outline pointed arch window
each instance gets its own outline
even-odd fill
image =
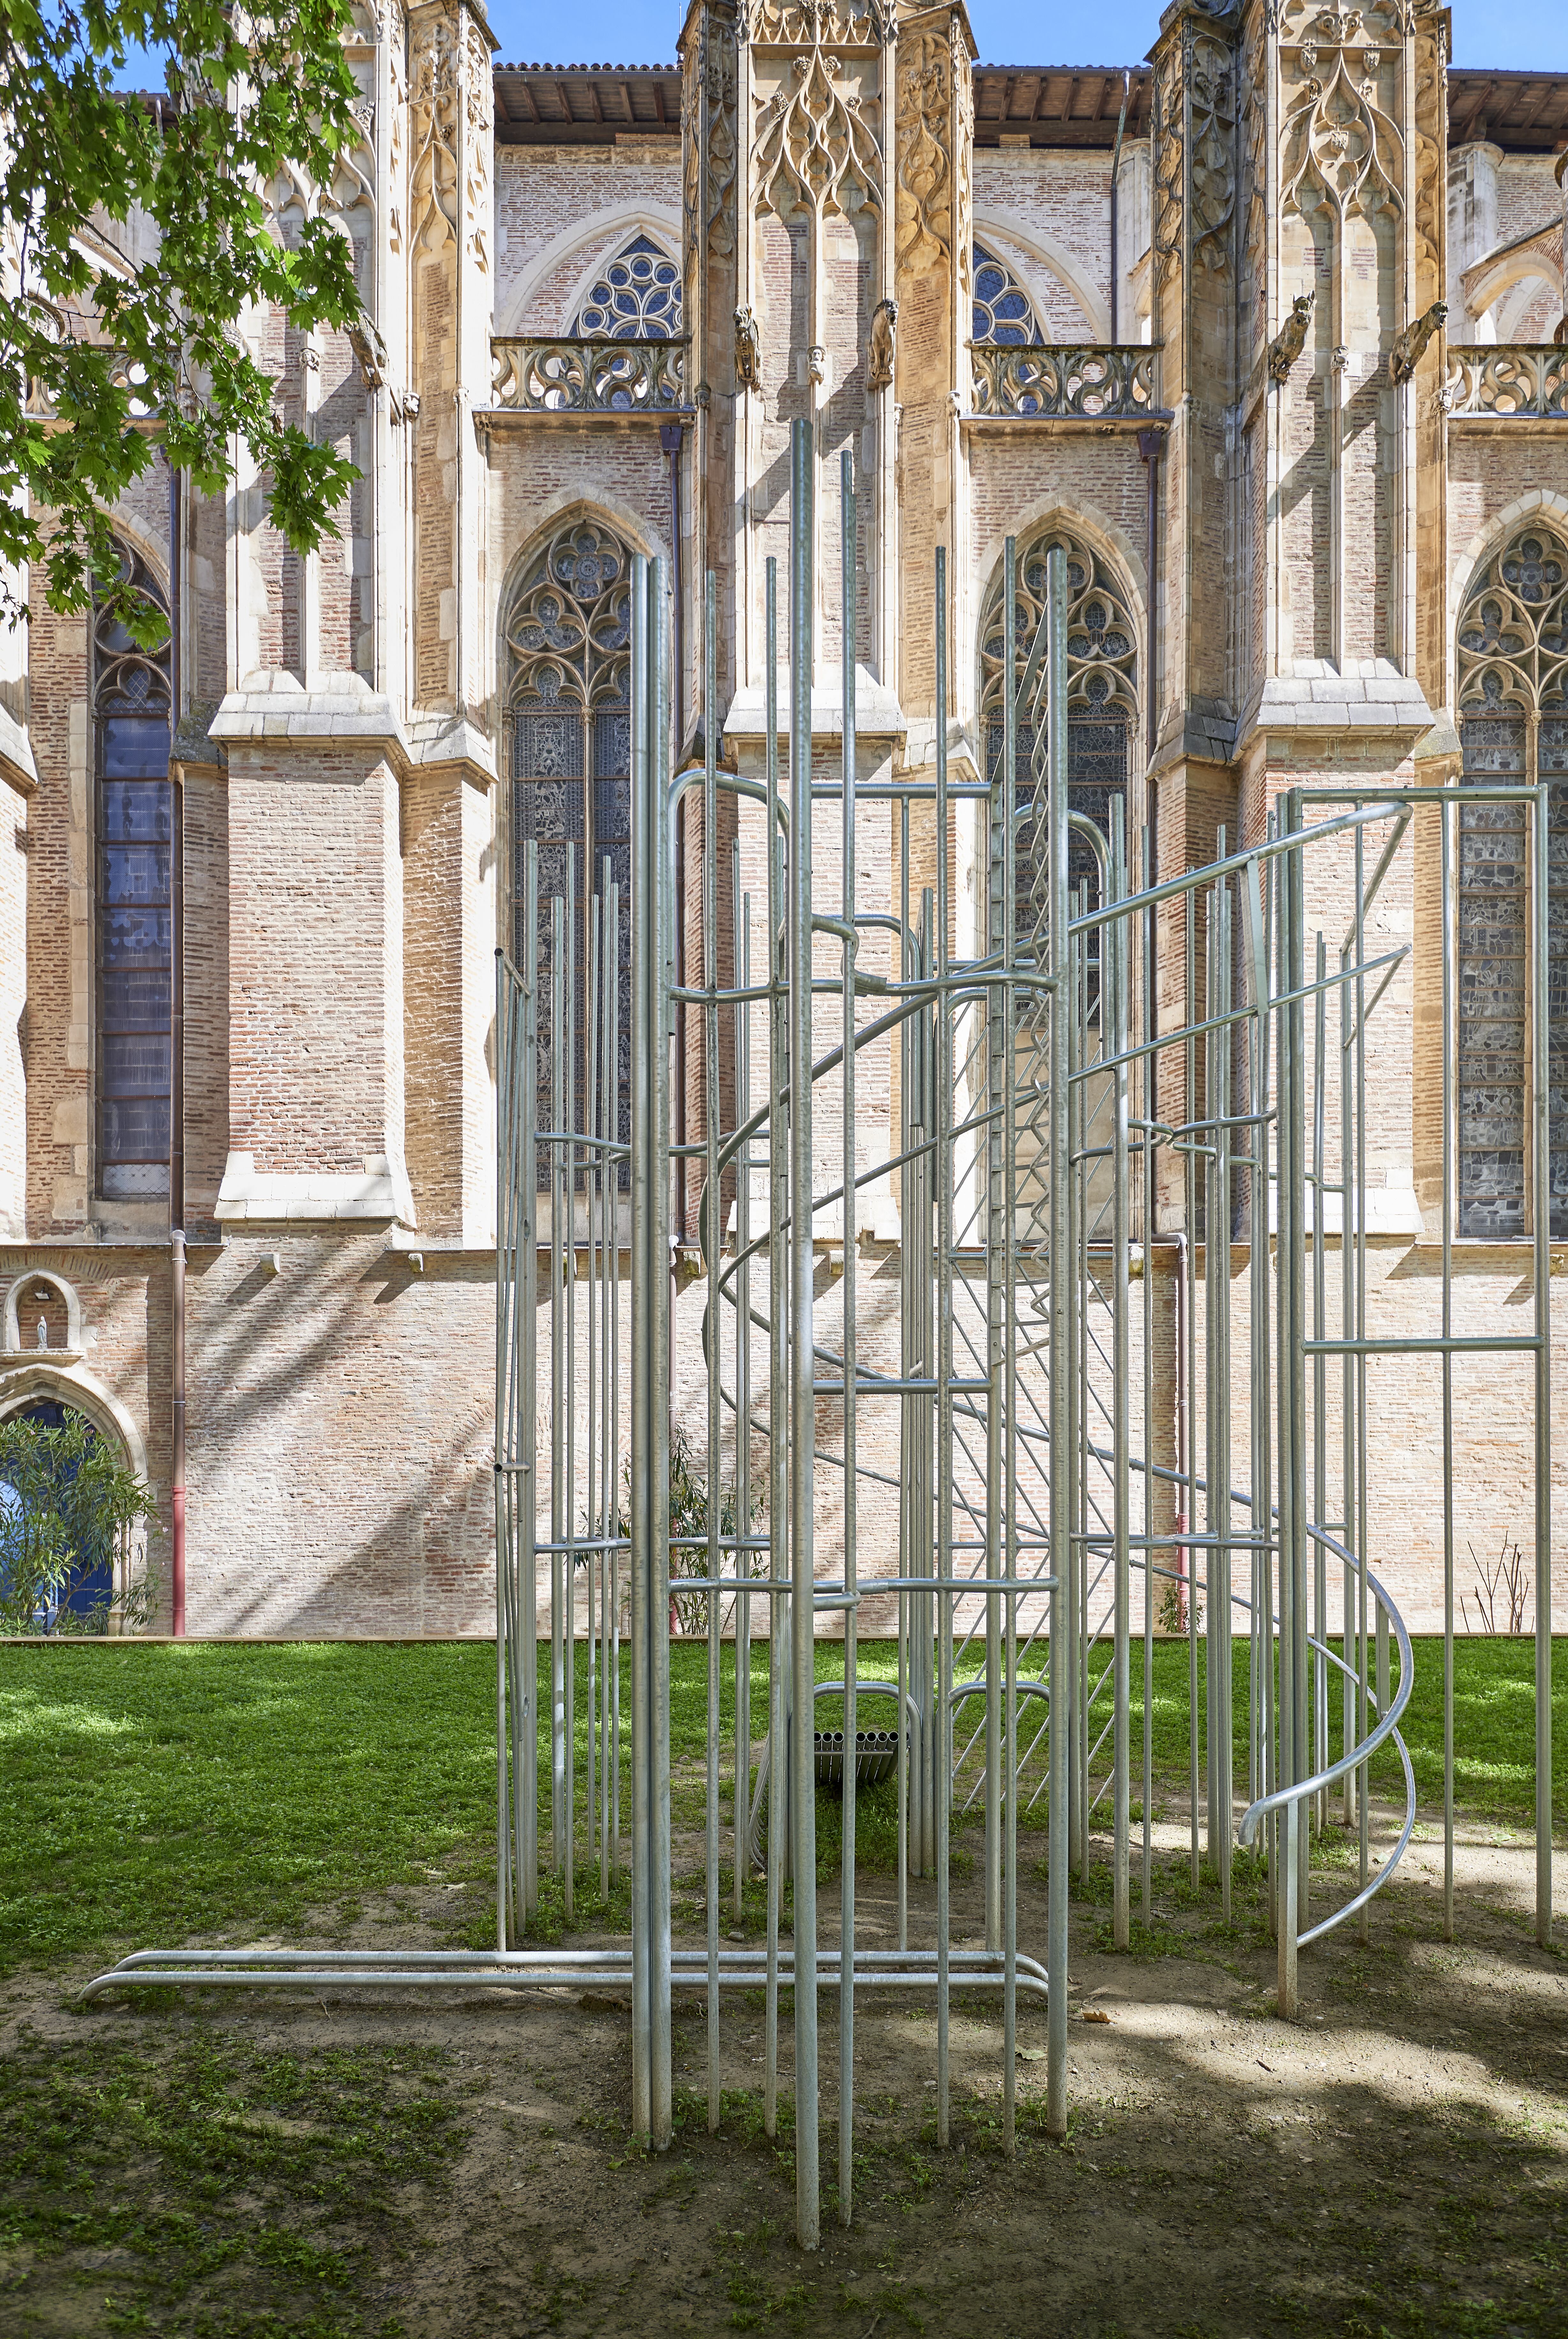
[[[1009,346],[1038,345],[1043,340],[1032,302],[1007,264],[977,241],[973,245],[972,340],[977,343]]]
[[[589,289],[570,330],[570,338],[670,340],[679,338],[683,331],[683,290],[679,265],[646,233],[639,232],[627,242]]]
[[[606,523],[579,518],[556,528],[526,560],[503,626],[510,754],[512,893],[508,947],[521,968],[527,947],[522,873],[530,843],[538,866],[540,1014],[539,1128],[551,1128],[557,1039],[570,1065],[578,1114],[586,1109],[589,1054],[588,941],[595,922],[616,913],[616,1113],[623,1139],[629,1135],[630,1004],[630,549]],[[601,1000],[597,1045],[607,1046],[610,1002]],[[559,955],[550,906],[560,903]],[[566,1020],[563,1031],[551,1025],[557,1012]]]
[[[1464,781],[1484,785],[1550,783],[1547,935],[1532,934],[1529,808],[1524,804],[1462,806],[1459,823],[1456,957],[1457,984],[1458,1231],[1482,1239],[1529,1233],[1530,975],[1533,949],[1549,951],[1550,1233],[1568,1236],[1568,539],[1535,523],[1514,532],[1483,567],[1468,593],[1457,632],[1457,667]]]
[[[1113,801],[1125,801],[1139,718],[1138,635],[1125,588],[1109,562],[1077,533],[1054,526],[1025,543],[1018,556],[1016,625],[1012,670],[1016,688],[1045,614],[1048,555],[1059,544],[1065,551],[1068,588],[1068,770],[1070,803],[1109,837]],[[1007,668],[1002,586],[1000,575],[987,600],[981,632],[981,716],[985,737],[988,778],[993,781],[1001,766],[1003,745],[1002,706]],[[1016,856],[1018,930],[1027,933],[1038,925],[1046,907],[1042,823],[1020,824]],[[1016,736],[1015,803],[1021,810],[1033,802],[1040,785],[1035,769],[1036,726],[1020,720]],[[1087,886],[1091,902],[1099,898],[1099,867],[1091,844],[1076,834],[1070,845],[1070,877],[1073,887]]]
[[[95,595],[92,635],[95,790],[95,1119],[97,1192],[111,1199],[167,1195],[171,1098],[173,805],[168,765],[171,749],[171,643],[153,652],[136,646],[118,617]],[[140,556],[123,548],[120,577],[166,611],[166,597]]]

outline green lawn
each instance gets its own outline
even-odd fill
[[[484,1876],[493,1844],[495,1663],[486,1644],[0,1647],[0,1767],[7,1822],[0,1838],[0,1969],[218,1931],[286,1933],[307,1910],[415,1880],[443,1860],[449,1875]],[[1486,1818],[1527,1826],[1533,1802],[1533,1643],[1467,1639],[1457,1644],[1457,1791],[1465,1808]],[[1441,1801],[1441,1644],[1419,1642],[1408,1732],[1423,1800]],[[1156,1647],[1156,1751],[1162,1775],[1186,1772],[1185,1645],[1165,1642]],[[672,1651],[672,1747],[678,1765],[700,1761],[705,1736],[706,1660],[700,1645]],[[1568,1641],[1554,1644],[1555,1808],[1568,1821]],[[862,1854],[882,1865],[892,1845],[892,1794],[864,1799]],[[725,1650],[723,1721],[726,1787],[733,1731],[733,1652]],[[862,1651],[865,1673],[890,1679],[896,1667],[892,1646],[876,1643]],[[863,1712],[862,1727],[891,1723],[892,1702],[878,1698]],[[818,1645],[819,1677],[842,1669],[841,1647]],[[762,1664],[754,1680],[754,1731],[766,1726]],[[823,1855],[833,1853],[837,1815],[823,1803]],[[823,1700],[818,1720],[836,1725],[837,1709]]]

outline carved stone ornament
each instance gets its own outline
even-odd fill
[[[879,392],[891,387],[893,380],[897,305],[892,299],[884,299],[877,304],[872,318],[867,358],[866,386],[868,392]]]
[[[1187,80],[1188,88],[1190,151],[1188,177],[1188,198],[1190,212],[1190,245],[1194,264],[1212,274],[1228,272],[1230,265],[1230,230],[1236,204],[1235,131],[1237,110],[1237,78],[1232,51],[1225,40],[1189,25],[1187,29]]]
[[[759,101],[754,136],[754,179],[759,210],[772,209],[782,216],[799,204],[819,217],[881,208],[883,187],[883,163],[876,100],[865,99],[846,75],[843,58],[824,52],[820,44],[794,58],[783,86]]]
[[[1153,229],[1154,277],[1157,289],[1162,289],[1180,271],[1185,153],[1183,51],[1179,43],[1173,40],[1156,59],[1153,111]]]
[[[1395,338],[1390,355],[1390,374],[1394,383],[1402,384],[1412,380],[1427,347],[1445,321],[1448,311],[1447,302],[1440,301],[1434,303],[1423,315],[1407,325]]]
[[[412,65],[409,102],[410,149],[409,208],[413,252],[439,250],[449,235],[456,237],[459,225],[459,174],[457,160],[458,56],[453,25],[439,15],[421,27]]]
[[[1280,205],[1282,212],[1304,210],[1303,189],[1315,186],[1341,220],[1356,211],[1367,217],[1381,210],[1402,211],[1403,143],[1397,126],[1376,104],[1370,82],[1357,85],[1342,54],[1323,79],[1311,78],[1299,87],[1299,101],[1286,114],[1280,138]]]
[[[1268,376],[1276,384],[1284,385],[1304,347],[1315,303],[1315,292],[1309,291],[1294,297],[1291,315],[1270,347],[1267,360]]]
[[[822,44],[835,50],[879,48],[884,41],[884,20],[893,12],[876,4],[868,9],[849,5],[849,0],[754,0],[749,13],[749,38],[755,48],[808,48]]]
[[[488,255],[487,232],[489,161],[493,123],[493,79],[488,42],[471,17],[467,23],[467,63],[465,99],[464,192],[468,225],[468,246],[479,271],[488,271]]]
[[[730,29],[710,16],[705,31],[704,88],[706,118],[705,144],[707,160],[707,192],[705,226],[710,253],[727,259],[735,251],[735,200],[739,152],[736,108],[736,68],[734,35]]]
[[[899,101],[897,183],[911,206],[912,217],[896,255],[902,265],[929,243],[933,252],[945,258],[951,249],[952,164],[951,158],[952,80],[951,50],[946,36],[929,31],[919,35],[902,53],[898,74]]]
[[[760,391],[762,387],[760,336],[753,311],[749,305],[741,305],[735,310],[735,359],[737,387],[745,390]]]

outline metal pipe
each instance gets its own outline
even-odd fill
[[[176,753],[182,697],[182,471],[169,467],[169,567],[171,650],[171,959],[170,1105],[168,1186],[171,1266],[171,1594],[173,1634],[185,1635],[187,1574],[186,1520],[187,1426],[184,1080],[184,854],[183,772]]]
[[[1070,1483],[1060,1465],[1069,1445],[1069,1376],[1071,1328],[1066,1308],[1051,1307],[1050,1330],[1051,1457],[1049,1498],[1053,1577],[1050,1603],[1049,1746],[1048,1971],[1058,1978],[1048,2006],[1047,2131],[1060,2139],[1067,2134],[1067,2064],[1068,1884],[1066,1564],[1072,1515]],[[1066,564],[1063,549],[1054,546],[1048,556],[1047,617],[1050,631],[1048,766],[1050,883],[1049,970],[1060,977],[1066,973],[1069,890],[1067,750]],[[1051,1146],[1050,1163],[1050,1245],[1053,1269],[1068,1254],[1071,1239],[1069,1162],[1059,1140]],[[1069,1067],[1068,1010],[1060,993],[1051,1000],[1049,1015],[1050,1092],[1061,1111]]]
[[[790,834],[787,931],[789,983],[790,1402],[789,1432],[793,1700],[790,1769],[794,1960],[804,1985],[794,1990],[796,2236],[804,2249],[820,2245],[817,2056],[815,1785],[809,1691],[814,1678],[814,1464],[812,1089],[812,742],[814,656],[814,462],[812,425],[799,418],[792,424]]]
[[[663,814],[667,784],[667,661],[664,565],[637,558],[633,571],[632,914],[632,1446],[629,1476],[632,1604],[633,2127],[653,2149],[663,2150],[671,2141],[668,1675],[668,1191],[663,1170],[669,1136],[669,1038],[661,995],[669,925]]]
[[[843,1554],[845,1595],[845,1743],[848,1755],[843,1774],[841,1870],[840,2056],[838,2187],[841,2224],[848,2227],[853,2215],[856,1791],[857,1696],[856,1399],[856,1177],[858,1169],[855,1079],[854,921],[856,910],[855,829],[856,743],[855,637],[857,526],[852,457],[846,449],[841,459],[842,836],[841,903],[847,932],[842,947],[843,1061],[842,1070],[843,1250]]]

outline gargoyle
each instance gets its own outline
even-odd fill
[[[735,311],[735,360],[737,382],[742,389],[758,390],[762,388],[760,339],[752,309],[743,304]]]
[[[1447,302],[1439,301],[1396,336],[1390,355],[1390,376],[1395,383],[1401,384],[1411,380],[1428,344],[1445,322],[1448,312]]]
[[[866,386],[868,392],[877,392],[891,386],[893,377],[897,303],[890,298],[878,302],[871,321],[867,362]]]
[[[1282,384],[1287,380],[1292,368],[1303,349],[1315,302],[1315,292],[1310,291],[1294,297],[1291,315],[1268,350],[1267,367],[1270,378],[1276,384]]]
[[[380,334],[373,322],[367,318],[361,323],[350,325],[348,330],[348,338],[359,368],[363,386],[373,390],[382,387],[385,376],[386,350]]]

